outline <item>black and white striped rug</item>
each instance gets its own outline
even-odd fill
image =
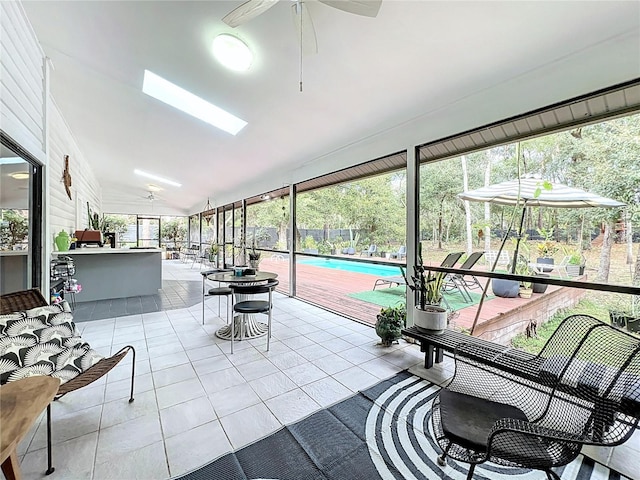
[[[397,480],[466,479],[468,464],[459,464],[449,459],[446,468],[439,467],[436,460],[440,451],[431,435],[430,408],[438,387],[416,376],[403,372],[327,409],[322,410],[253,444],[226,455],[201,468],[182,476],[180,480],[252,480],[259,479],[282,480]],[[581,455],[572,463],[556,470],[563,480],[616,480],[627,478]],[[541,480],[547,478],[543,472],[502,467],[489,463],[476,466],[474,478],[480,480]]]

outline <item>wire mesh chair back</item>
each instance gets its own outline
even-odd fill
[[[273,290],[280,282],[276,279],[271,279],[264,283],[265,284],[253,285],[235,284],[231,285],[231,289],[238,295],[253,295],[258,294],[267,293]]]
[[[478,446],[447,434],[443,424],[443,416],[440,395],[434,402],[432,417],[435,438],[447,456],[473,464],[490,460],[498,464],[540,469],[553,476],[550,468],[567,464],[579,454],[583,445],[615,446],[625,442],[634,432],[640,420],[640,339],[587,315],[575,315],[566,318],[547,342],[539,355],[523,362],[523,368],[504,368],[507,363],[490,362],[478,355],[474,344],[462,344],[456,351],[456,373],[446,390],[476,398],[481,403],[492,402],[519,410],[525,418],[500,417],[490,429],[486,445]]]
[[[631,436],[640,417],[640,339],[605,324],[592,324],[579,342],[576,349],[570,357],[558,353],[558,339],[546,349],[547,357],[540,367],[541,380],[555,387],[560,393],[553,396],[549,411],[554,414],[545,416],[541,423],[554,429],[557,418],[561,420],[562,429],[582,437],[582,443],[607,446],[613,446],[624,442]],[[572,334],[565,327],[561,335],[568,343]],[[582,316],[580,324],[594,323],[599,321]],[[569,402],[565,399],[569,394],[576,398],[577,402]],[[564,324],[576,327],[579,323],[571,321]],[[550,355],[552,345],[557,351]]]

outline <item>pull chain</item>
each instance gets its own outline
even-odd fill
[[[303,17],[303,13],[302,11],[303,5],[300,0],[298,3],[299,8],[300,26],[300,56],[299,61],[300,67],[299,90],[301,93],[303,90]]]

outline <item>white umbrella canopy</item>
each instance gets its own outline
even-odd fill
[[[622,207],[627,204],[576,188],[557,183],[546,182],[537,177],[523,177],[520,181],[516,180],[507,181],[458,194],[459,198],[470,201],[485,202],[508,206],[519,205],[528,207],[577,208],[593,208],[602,207],[607,208]],[[551,189],[545,189],[543,185],[550,183]]]
[[[518,180],[512,180],[457,194],[460,199],[471,201],[488,202],[500,205],[513,206],[522,206],[523,210],[514,253],[514,259],[518,259],[518,253],[524,222],[526,207],[579,208],[609,208],[622,207],[627,204],[588,192],[584,190],[542,180],[539,176],[525,176]],[[515,273],[516,261],[514,261],[510,270]]]

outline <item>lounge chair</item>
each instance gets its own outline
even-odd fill
[[[460,291],[460,287],[465,290],[466,296],[471,300],[470,296],[466,290],[478,288],[482,289],[482,286],[473,274],[450,274],[446,277],[444,290],[447,291],[457,287]],[[459,268],[467,270],[472,269],[484,254],[484,252],[473,252]],[[464,293],[462,297],[465,297]]]
[[[404,277],[400,276],[395,276],[391,277],[384,277],[376,279],[375,284],[374,282],[373,290],[375,290],[377,286],[386,285],[390,287],[394,285],[400,286],[401,285],[406,285]]]
[[[406,257],[406,245],[405,247],[404,245],[399,247],[398,251],[391,254],[391,258],[396,258],[401,260],[402,259]]]
[[[0,354],[0,363],[4,367],[0,374],[0,384],[17,380],[33,375],[47,375],[62,380],[55,397],[55,401],[67,394],[90,384],[107,374],[131,351],[132,356],[130,394],[129,403],[134,401],[135,350],[133,346],[125,346],[109,357],[103,357],[96,352],[78,334],[71,312],[66,301],[49,306],[40,291],[35,289],[0,295],[0,336],[4,349]],[[47,475],[55,470],[52,465],[51,404],[47,408]]]
[[[377,251],[377,247],[375,244],[371,244],[368,248],[369,249],[361,251],[360,256],[362,256],[373,257],[376,251]]]

